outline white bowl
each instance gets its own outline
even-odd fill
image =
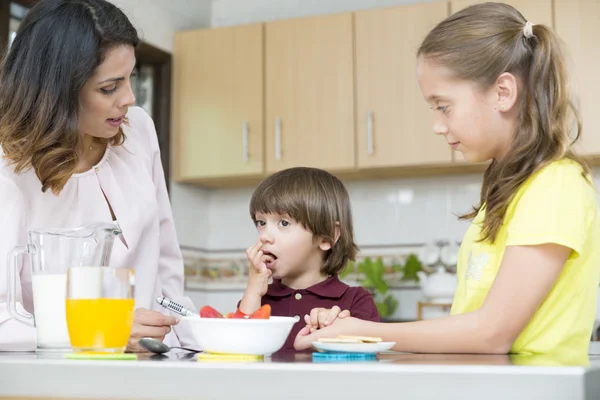
[[[244,319],[222,318],[202,318],[195,316],[181,317],[182,322],[188,325],[199,348],[209,353],[256,355],[268,356],[282,348],[291,330],[297,319],[293,317],[276,317],[272,316],[268,319]]]

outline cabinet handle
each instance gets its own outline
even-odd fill
[[[368,155],[372,155],[374,152],[373,130],[373,113],[372,111],[368,111],[367,116],[367,149]]]
[[[275,121],[275,156],[276,160],[280,160],[281,158],[281,118],[276,116]]]
[[[248,162],[249,157],[248,142],[249,139],[248,134],[248,123],[247,121],[243,121],[242,132],[242,158],[243,162]]]

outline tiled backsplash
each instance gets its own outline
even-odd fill
[[[212,288],[210,289],[237,287],[245,287],[247,280],[249,268],[249,261],[242,250],[225,254],[220,253],[216,254],[209,251],[201,251],[184,247],[182,250],[185,268],[186,287],[191,288]],[[416,282],[415,272],[424,269],[427,273],[437,270],[430,265],[416,267],[413,260],[411,272],[404,274],[408,256],[412,253],[419,258],[419,248],[403,248],[392,251],[389,247],[383,251],[376,248],[369,249],[371,254],[361,253],[355,262],[348,265],[349,269],[342,271],[341,277],[346,281],[355,283],[364,280],[365,274],[360,268],[368,257],[373,264],[378,263],[383,266],[382,277],[389,286],[396,287],[414,286]],[[446,265],[448,271],[454,271],[455,265]]]
[[[351,196],[356,240],[363,254],[381,247],[414,247],[429,241],[439,239],[460,241],[468,226],[468,222],[460,222],[454,214],[463,213],[478,202],[481,174],[403,179],[395,179],[345,182]],[[256,232],[248,212],[248,207],[253,188],[233,189],[206,189],[173,183],[171,197],[177,231],[181,245],[225,254],[229,252],[238,254],[256,240]],[[600,189],[600,168],[593,168],[596,184]]]

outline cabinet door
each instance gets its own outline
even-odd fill
[[[176,167],[176,177],[183,181],[262,174],[263,170],[263,25],[257,24],[237,27],[183,32],[175,34],[174,65],[173,121],[176,138],[174,163]]]
[[[543,24],[551,27],[553,26],[552,13],[552,0],[497,0],[497,2],[508,4],[515,8],[528,20],[534,24]],[[471,5],[484,2],[486,1],[470,0],[454,0],[450,2],[452,14],[459,10]],[[454,152],[453,158],[455,162],[465,163],[466,162],[460,152]]]
[[[600,45],[597,40],[600,35],[600,1],[594,0],[555,0],[555,29],[558,35],[564,42],[572,85],[577,104],[579,109],[583,127],[582,136],[576,147],[582,155],[600,155],[600,133],[597,129],[600,125],[600,115],[595,106],[598,102],[598,93],[600,93],[600,82],[598,75],[600,60]]]
[[[348,13],[273,22],[266,25],[266,168],[269,173],[293,166],[312,166],[334,171],[355,169],[353,63],[352,15]]]
[[[416,78],[416,51],[426,35],[435,25],[448,16],[447,2],[417,4],[386,9],[355,12],[356,36],[357,128],[358,168],[383,167],[447,163],[451,161],[451,151],[444,139],[436,136],[432,129],[433,120],[430,108],[424,100]]]

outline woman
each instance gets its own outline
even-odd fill
[[[135,102],[130,80],[135,64],[135,48],[139,41],[137,32],[123,12],[106,0],[45,0],[32,8],[21,24],[11,48],[3,61],[0,79],[0,190],[2,194],[0,202],[0,277],[6,276],[6,256],[12,247],[26,242],[26,232],[31,229],[72,228],[96,222],[114,222],[123,232],[114,244],[111,265],[135,268],[136,280],[134,324],[127,351],[141,351],[137,341],[142,337],[168,338],[168,344],[192,345],[191,337],[176,326],[178,319],[165,313],[153,300],[158,296],[166,296],[192,307],[191,302],[183,297],[183,263],[174,227],[154,125],[149,116],[139,108],[130,108]],[[11,318],[7,312],[5,279],[0,278],[0,350],[31,350],[35,348],[35,334],[31,328]],[[31,277],[28,268],[21,267],[19,279],[23,307],[32,312]]]

